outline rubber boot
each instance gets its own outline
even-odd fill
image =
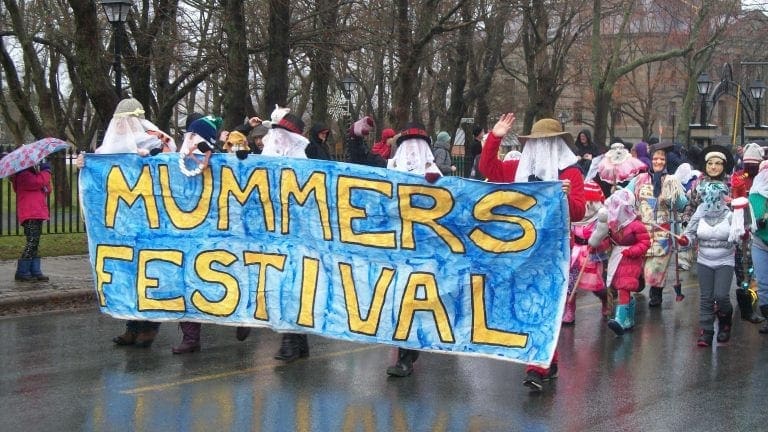
[[[565,307],[565,311],[562,320],[562,324],[565,326],[573,326],[575,323],[575,298],[573,302],[566,302]]]
[[[251,328],[249,327],[237,327],[236,330],[236,339],[239,341],[243,341],[248,338],[251,332]]]
[[[28,282],[36,280],[32,275],[31,271],[32,261],[31,259],[19,259],[17,262],[17,267],[15,275],[15,281]]]
[[[300,357],[304,358],[309,356],[308,336],[305,334],[298,334],[299,342]]]
[[[650,287],[650,298],[648,306],[651,307],[657,307],[661,306],[662,302],[662,297],[663,287]]]
[[[41,270],[41,257],[31,258],[31,266],[30,271],[34,279],[38,281],[49,281],[49,277],[44,275]]]
[[[756,304],[756,297],[751,290],[743,288],[737,288],[736,291],[737,302],[740,310],[741,319],[753,323],[761,323],[765,319],[756,314],[755,306]]]
[[[625,328],[625,330],[629,330],[635,327],[635,316],[636,304],[636,300],[632,297],[629,304],[628,303],[627,320],[628,327]]]
[[[141,348],[149,348],[153,343],[158,333],[158,324],[146,321],[141,321],[142,330],[138,332],[135,342],[134,346]]]
[[[768,320],[765,320],[759,330],[760,334],[768,334]],[[762,305],[764,306],[760,306],[760,310],[763,317],[768,317],[768,305]]]
[[[395,365],[387,368],[386,372],[389,376],[398,377],[406,377],[412,374],[414,362],[419,358],[419,351],[406,349],[402,348],[398,348],[398,359]]]
[[[192,353],[200,350],[201,347],[200,342],[200,338],[201,324],[193,322],[182,322],[178,324],[182,331],[183,335],[181,344],[176,346],[172,347],[173,354],[179,354]]]
[[[287,362],[291,362],[300,358],[308,356],[308,346],[305,347],[305,352],[302,351],[302,346],[307,343],[304,335],[293,333],[284,333],[282,339],[280,349],[273,358]]]
[[[731,333],[732,319],[732,311],[726,313],[718,312],[718,324],[717,343],[725,343],[729,341]]]
[[[625,305],[617,305],[616,308],[615,318],[608,321],[607,326],[618,336],[622,336],[629,327],[628,315],[629,313],[629,304]]]

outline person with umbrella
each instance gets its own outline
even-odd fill
[[[41,272],[41,259],[38,254],[39,243],[41,238],[43,222],[49,220],[49,211],[47,203],[47,197],[51,189],[51,179],[50,168],[47,163],[40,163],[9,176],[16,198],[17,221],[23,226],[26,239],[26,244],[18,261],[15,276],[15,280],[23,282],[45,281],[50,279]]]

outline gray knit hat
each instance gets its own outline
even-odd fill
[[[145,118],[145,113],[143,105],[137,100],[133,98],[127,98],[120,101],[117,106],[113,115],[113,117],[129,117],[127,116],[137,117],[143,119]]]

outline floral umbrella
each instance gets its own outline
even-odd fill
[[[49,137],[32,143],[23,145],[0,159],[0,179],[9,176],[35,165],[52,153],[66,149],[70,146],[68,143],[59,139]]]

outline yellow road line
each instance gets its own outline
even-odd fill
[[[191,378],[160,384],[129,389],[120,391],[121,394],[136,394],[155,391],[160,391],[179,386],[240,375],[253,373],[287,365],[282,362],[274,361],[257,367],[239,370],[199,376]],[[318,356],[313,356],[305,361],[321,360],[370,350],[379,348],[383,345],[371,345],[358,348],[325,354]]]

